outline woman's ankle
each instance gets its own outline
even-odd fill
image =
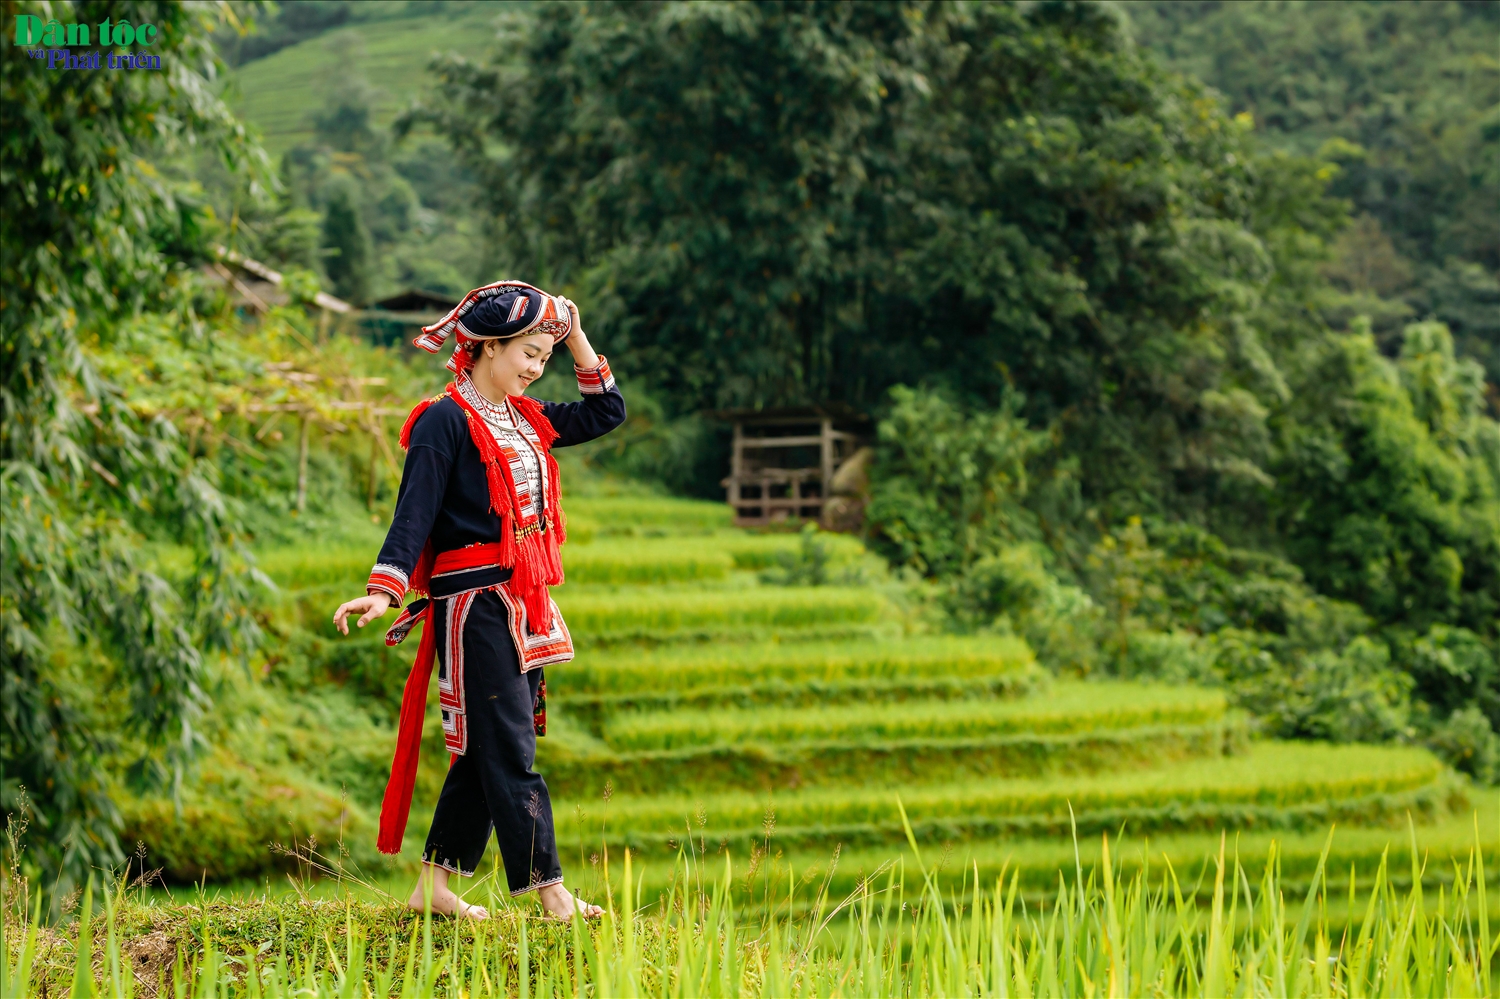
[[[420,911],[430,906],[437,912],[447,908],[450,899],[457,899],[456,893],[451,890],[448,884],[450,871],[429,863],[423,863],[417,883],[407,902],[411,907]]]

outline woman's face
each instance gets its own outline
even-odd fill
[[[545,334],[535,334],[483,344],[483,359],[489,363],[476,365],[476,380],[487,379],[489,387],[508,396],[522,396],[531,384],[541,377],[552,354],[553,346],[552,336]]]

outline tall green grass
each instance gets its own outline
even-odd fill
[[[840,785],[886,787],[919,784],[940,773],[949,782],[1117,771],[1159,766],[1189,758],[1216,757],[1243,750],[1250,740],[1246,718],[1232,714],[1202,724],[1157,726],[1051,735],[1021,734],[962,739],[936,737],[901,740],[870,739],[845,742],[740,743],[669,750],[614,751],[600,741],[569,738],[569,723],[560,723],[541,748],[537,762],[555,796],[573,799],[598,795],[609,785],[626,794],[666,794],[717,793],[736,788],[768,793],[774,789]]]
[[[932,856],[933,874],[946,889],[958,889],[977,870],[982,881],[991,884],[1003,871],[1018,875],[1021,895],[1030,905],[1045,904],[1056,890],[1059,870],[1096,868],[1101,860],[1102,841],[1098,836],[1076,839],[1064,834],[1032,838],[1006,837],[924,847]],[[1204,895],[1212,886],[1212,857],[1217,851],[1221,833],[1149,833],[1126,824],[1123,838],[1110,840],[1117,870],[1132,873],[1172,865],[1186,880],[1185,890]],[[1328,840],[1328,828],[1315,827],[1306,831],[1253,829],[1228,832],[1229,852],[1240,858],[1264,858],[1275,845],[1279,878],[1284,886],[1305,890],[1319,863]],[[1451,893],[1455,876],[1476,845],[1475,812],[1457,810],[1434,823],[1417,827],[1423,861],[1421,883],[1435,896],[1441,889]],[[1361,892],[1369,888],[1388,848],[1401,846],[1408,836],[1406,815],[1380,827],[1338,827],[1326,864],[1346,886],[1353,876]],[[799,872],[815,871],[841,895],[856,889],[861,873],[876,869],[891,857],[891,847],[885,846],[842,850],[831,872],[828,850],[784,850],[782,862]],[[1493,796],[1481,805],[1480,842],[1487,856],[1500,850],[1500,830]],[[1387,873],[1392,882],[1410,888],[1411,870],[1402,866]],[[763,872],[746,885],[751,893],[763,892]],[[1500,898],[1491,898],[1491,916],[1500,912]],[[1493,888],[1500,871],[1490,869],[1489,882]]]
[[[704,538],[624,538],[608,537],[582,545],[568,544],[564,551],[565,578],[569,584],[643,585],[702,580],[719,580],[725,578],[736,565],[729,552]]]
[[[765,892],[754,910],[737,905],[739,883],[758,866],[686,846],[676,855],[665,892],[642,894],[642,865],[626,852],[603,898],[607,914],[593,925],[542,921],[508,906],[489,883],[472,892],[500,911],[494,920],[441,922],[381,904],[248,899],[237,905],[151,906],[118,882],[103,893],[101,919],[91,890],[71,928],[41,926],[21,898],[7,897],[0,995],[170,995],[183,997],[352,996],[805,996],[1488,996],[1494,993],[1492,959],[1500,940],[1492,928],[1484,856],[1476,821],[1474,847],[1435,896],[1422,883],[1423,858],[1414,829],[1408,833],[1409,860],[1384,852],[1364,888],[1328,867],[1330,836],[1306,885],[1291,891],[1282,880],[1279,848],[1272,842],[1257,872],[1221,840],[1200,887],[1169,863],[1121,868],[1104,837],[1093,867],[1064,866],[1045,905],[1026,904],[1014,870],[987,879],[974,870],[952,889],[936,877],[937,858],[921,850],[907,825],[909,857],[875,866],[842,898],[828,881],[760,857]],[[1392,875],[1408,865],[1412,876],[1404,889]]]
[[[726,536],[722,543],[737,567],[744,569],[767,569],[778,565],[784,557],[796,555],[801,550],[802,540],[801,535],[781,532],[757,534],[741,532]],[[824,548],[833,563],[844,563],[856,559],[865,553],[864,545],[857,537],[830,532],[819,532],[816,536],[816,543]]]
[[[732,569],[755,570],[776,566],[786,558],[796,558],[802,542],[797,534],[772,534],[758,535],[739,532],[655,534],[650,528],[637,525],[632,534],[622,534],[626,524],[614,521],[615,532],[606,531],[596,540],[569,544],[563,552],[567,579],[570,583],[623,585],[723,579]],[[866,552],[858,539],[845,535],[825,533],[818,535],[818,543],[828,552],[831,562],[841,566],[856,560]],[[591,518],[577,520],[590,526],[590,532],[599,533],[602,523]],[[706,520],[695,515],[686,521],[687,529]]]
[[[1055,685],[1047,695],[1018,701],[1007,700],[901,703],[867,706],[848,705],[776,710],[756,709],[690,712],[673,711],[618,714],[603,726],[603,738],[618,749],[669,749],[750,742],[785,743],[950,738],[957,739],[1020,734],[1065,734],[1156,725],[1200,724],[1223,716],[1227,706],[1225,695],[1217,691],[1117,683],[1072,683]]]

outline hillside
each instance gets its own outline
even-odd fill
[[[435,54],[454,52],[471,58],[491,49],[498,7],[487,4],[456,4],[437,7],[429,14],[401,10],[397,16],[361,21],[332,29],[240,66],[231,74],[231,108],[261,133],[264,147],[274,159],[296,144],[315,138],[309,116],[321,106],[330,84],[354,72],[374,84],[373,121],[382,129],[429,83],[427,68]]]
[[[1259,741],[1220,691],[1181,685],[1052,679],[1018,637],[929,634],[857,543],[835,535],[816,540],[731,529],[723,505],[640,495],[574,497],[566,558],[569,580],[556,594],[580,647],[576,662],[549,669],[549,732],[540,745],[538,767],[548,778],[569,878],[588,887],[603,875],[597,857],[632,847],[654,893],[680,849],[750,865],[739,885],[751,900],[770,879],[825,879],[841,893],[905,849],[904,806],[920,848],[942,862],[944,884],[1019,869],[1026,892],[1045,896],[1071,855],[1073,829],[1093,856],[1101,833],[1126,836],[1128,859],[1147,841],[1182,870],[1194,870],[1216,851],[1221,831],[1242,837],[1247,857],[1281,840],[1287,878],[1306,878],[1334,824],[1337,868],[1372,874],[1382,848],[1401,841],[1410,815],[1434,859],[1463,856],[1474,843],[1467,787],[1424,749]],[[327,624],[333,604],[361,586],[377,533],[369,543],[267,552],[264,565],[285,589],[272,623],[279,640],[256,681],[230,706],[237,716],[176,819],[167,800],[130,803],[128,836],[145,842],[151,863],[182,880],[258,878],[290,861],[264,849],[265,839],[334,842],[381,877],[400,880],[414,862],[445,762],[433,695],[408,849],[394,869],[374,856],[371,845],[410,648],[386,649],[378,628],[343,640]],[[809,543],[824,546],[829,576],[822,586],[788,586],[776,581],[807,557]]]

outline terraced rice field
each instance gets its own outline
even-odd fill
[[[908,850],[898,799],[925,858],[936,858],[955,885],[977,872],[989,882],[1007,865],[1039,899],[1053,891],[1059,866],[1073,867],[1075,828],[1085,869],[1103,834],[1124,838],[1117,855],[1195,870],[1226,834],[1250,857],[1264,857],[1270,836],[1283,840],[1285,873],[1293,880],[1317,859],[1330,825],[1337,825],[1333,863],[1372,874],[1385,843],[1404,850],[1410,815],[1435,873],[1474,842],[1473,808],[1483,806],[1482,838],[1497,851],[1497,803],[1474,794],[1425,751],[1410,748],[1278,743],[1254,739],[1250,724],[1214,689],[1051,678],[1018,637],[937,635],[923,629],[887,584],[783,586],[762,582],[759,573],[800,548],[796,534],[735,531],[722,505],[664,498],[570,499],[570,541],[563,553],[569,582],[555,592],[580,649],[574,663],[548,669],[549,735],[541,741],[538,764],[552,789],[563,853],[574,866],[630,845],[651,879],[668,871],[674,851],[727,852],[750,888],[767,877],[826,878],[839,891]],[[312,623],[369,570],[368,546],[265,554],[260,564]],[[372,630],[334,644],[344,672],[395,704],[411,651],[386,649]],[[835,564],[862,557],[856,540],[830,538]],[[427,806],[415,809],[408,854],[416,853]]]
[[[551,728],[537,761],[552,787],[564,855],[583,859],[630,845],[648,870],[665,870],[676,851],[725,852],[747,865],[747,888],[758,877],[826,877],[847,886],[907,849],[899,801],[920,848],[944,860],[952,880],[1020,868],[1029,891],[1051,891],[1059,865],[1072,866],[1074,828],[1087,855],[1101,833],[1124,836],[1139,854],[1190,866],[1215,850],[1224,832],[1263,854],[1270,835],[1301,845],[1288,854],[1292,875],[1305,852],[1316,858],[1329,825],[1338,825],[1333,862],[1379,854],[1375,844],[1404,844],[1407,819],[1464,849],[1473,841],[1473,805],[1464,786],[1423,749],[1260,742],[1218,691],[1157,685],[1051,679],[1018,638],[927,634],[904,612],[898,596],[872,585],[780,586],[759,582],[756,573],[798,547],[795,535],[735,532],[720,505],[636,498],[576,501],[565,560],[570,581],[556,595],[580,647],[576,662],[549,670]],[[1494,838],[1492,815],[1482,830],[1486,842]]]

